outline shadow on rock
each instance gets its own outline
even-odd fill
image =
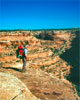
[[[76,36],[76,37],[72,42],[71,47],[72,45],[71,49],[68,50],[60,56],[63,60],[67,61],[69,65],[70,64],[72,66],[69,76],[66,78],[74,84],[78,86],[79,84],[79,42],[80,34],[79,36],[80,32],[78,31],[75,32]]]
[[[44,40],[52,40],[53,42],[54,38],[53,39],[54,35],[54,32],[52,31],[48,31],[44,30],[46,31],[41,31],[43,32],[38,35],[35,35],[36,38]]]
[[[16,71],[21,72],[21,70],[17,68],[9,67],[2,67],[5,69],[11,69]]]

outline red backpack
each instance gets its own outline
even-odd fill
[[[23,47],[21,46],[19,46],[17,52],[17,58],[21,58],[23,55]]]

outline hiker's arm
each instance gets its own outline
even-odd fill
[[[29,61],[29,59],[27,55],[25,55],[27,61]]]

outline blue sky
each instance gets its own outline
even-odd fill
[[[72,28],[76,27],[78,28],[80,27],[79,22],[79,0],[0,0],[0,29],[57,29],[68,28]]]

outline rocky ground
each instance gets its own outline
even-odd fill
[[[16,70],[18,69],[16,68],[11,69],[13,68],[0,68],[0,71],[6,73],[10,75],[14,75],[15,76],[23,82],[31,92],[34,95],[38,98],[40,98],[42,100],[79,100],[75,89],[70,82],[69,82],[65,80],[61,80],[55,77],[51,74],[49,74],[41,70],[42,69],[27,68],[27,72],[23,73],[22,73]],[[15,82],[11,77],[8,79],[9,84],[8,82],[7,84],[5,80],[4,79],[5,84],[9,85],[7,87],[11,90],[12,90],[12,86],[15,86],[16,85],[16,90],[14,90],[19,92],[16,92],[14,95],[11,91],[12,94],[9,97],[9,99],[0,99],[3,100],[14,100],[10,98],[17,96],[15,95],[19,94],[20,91],[18,91],[17,85],[17,83],[19,87],[19,84],[16,80],[16,84]],[[29,98],[31,97],[27,98],[29,99],[22,99],[24,100],[35,100],[34,98],[32,99]],[[22,100],[17,98],[16,98],[15,100]],[[22,88],[23,91],[26,88]],[[28,95],[28,94],[26,94],[25,98]],[[12,85],[10,88],[9,86],[12,84]],[[7,94],[4,95],[7,97]],[[17,68],[19,69],[20,69],[22,68]],[[2,76],[1,79],[3,79]],[[2,81],[1,85],[3,83]],[[24,97],[24,96],[25,95],[21,96]],[[8,93],[9,95],[9,90]],[[30,93],[29,95],[30,96]]]
[[[71,47],[71,41],[77,36],[70,31],[69,32],[63,31],[47,31],[49,32],[41,31],[14,31],[12,32],[1,32],[0,35],[0,72],[11,74],[15,76],[22,81],[34,95],[42,100],[78,100],[79,98],[77,95],[76,90],[69,81],[66,80],[66,77],[70,74],[71,64],[70,66],[67,62],[60,58],[60,55],[68,49],[72,48]],[[28,53],[29,60],[27,63],[27,72],[25,73],[21,73],[20,70],[22,66],[22,62],[20,59],[16,58],[16,53],[17,47],[21,44],[25,44],[27,43],[29,44]],[[14,100],[18,100],[17,98]]]

